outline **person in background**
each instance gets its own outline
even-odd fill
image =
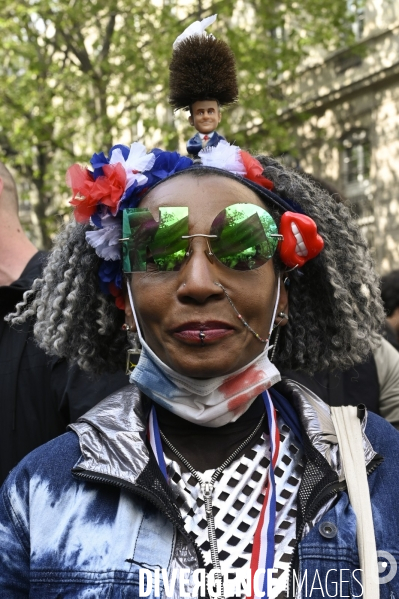
[[[101,376],[94,379],[75,366],[70,369],[66,360],[50,357],[36,345],[31,334],[32,322],[27,322],[17,327],[11,327],[3,318],[14,310],[17,303],[22,301],[24,293],[30,289],[35,279],[40,277],[47,258],[46,252],[39,251],[28,238],[21,225],[18,214],[18,194],[14,179],[4,164],[0,162],[0,484],[15,465],[28,453],[42,444],[65,432],[66,426],[110,393],[126,384],[127,378],[122,372],[112,375]]]
[[[31,262],[30,267],[40,262],[41,254],[32,243],[24,232],[20,223],[18,213],[18,196],[16,186],[12,176],[4,164],[0,162],[0,225],[1,229],[0,242],[0,286],[5,287],[11,287],[14,282],[21,277],[22,273],[27,265]]]
[[[310,389],[327,404],[332,406],[364,404],[369,410],[383,417],[399,430],[399,354],[385,338],[381,337],[381,345],[369,355],[365,361],[347,370],[323,371],[317,372],[311,376],[300,371],[283,371],[284,376],[296,381]]]
[[[371,353],[364,362],[344,371],[337,369],[333,371],[324,370],[315,373],[311,376],[300,371],[284,371],[284,375],[304,385],[310,389],[330,406],[351,405],[363,404],[371,411],[382,416],[399,430],[399,354],[392,346],[399,350],[399,342],[394,331],[395,323],[399,332],[399,271],[394,271],[388,276],[383,278],[382,295],[386,312],[392,314],[392,324],[387,317],[386,327],[382,332],[380,346]],[[348,204],[346,198],[335,186],[321,178],[302,172],[304,176],[322,190],[326,192],[338,203]],[[389,298],[384,300],[384,295]],[[384,283],[385,278],[389,280]]]
[[[382,277],[381,282],[381,294],[386,315],[386,319],[384,335],[387,340],[399,351],[399,269],[397,269],[392,271],[388,274]]]

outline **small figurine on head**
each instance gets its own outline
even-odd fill
[[[202,148],[217,146],[219,141],[226,139],[217,133],[216,129],[221,119],[221,113],[219,103],[215,100],[210,100],[199,100],[193,103],[190,107],[190,111],[189,122],[197,131],[196,135],[189,139],[187,143],[187,152],[193,155],[197,155]]]
[[[204,148],[217,146],[220,140],[226,139],[217,133],[216,129],[221,119],[221,107],[235,102],[238,97],[238,89],[234,54],[226,43],[205,32],[205,28],[216,20],[216,15],[191,24],[176,40],[173,46],[174,51],[170,65],[170,95],[169,102],[175,110],[182,109],[190,111],[189,122],[197,131],[196,135],[189,139],[187,146],[188,153],[195,156]]]

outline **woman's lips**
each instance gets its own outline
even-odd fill
[[[200,345],[209,344],[234,333],[234,329],[231,325],[221,322],[208,322],[204,323],[187,323],[176,328],[172,333],[174,337],[189,344]]]

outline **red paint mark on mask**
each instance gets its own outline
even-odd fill
[[[228,411],[235,411],[239,408],[247,403],[270,386],[269,382],[265,381],[265,374],[263,370],[259,370],[256,366],[252,366],[247,370],[226,380],[221,386],[219,390],[225,397],[234,396],[228,403]]]
[[[270,382],[263,381],[256,386],[251,388],[249,391],[247,390],[241,393],[228,402],[228,411],[234,411],[235,415],[239,414],[244,413],[245,409],[245,405],[264,391],[270,387]]]

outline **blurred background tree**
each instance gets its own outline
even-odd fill
[[[351,42],[353,34],[345,0],[304,0],[300,3],[265,0],[230,2],[225,0],[182,2],[170,0],[68,0],[0,0],[0,158],[17,173],[18,182],[34,200],[33,205],[40,232],[39,245],[47,249],[51,244],[51,237],[67,207],[66,169],[73,161],[86,162],[94,151],[107,150],[114,142],[139,140],[176,150],[189,134],[184,115],[175,118],[168,107],[168,66],[174,39],[192,21],[217,12],[219,16],[211,32],[229,42],[236,56],[241,95],[239,105],[229,108],[224,115],[221,129],[229,141],[247,147],[262,149],[275,154],[290,150],[294,134],[280,117],[288,103],[283,90],[295,76],[304,59],[317,49],[331,50]]]

